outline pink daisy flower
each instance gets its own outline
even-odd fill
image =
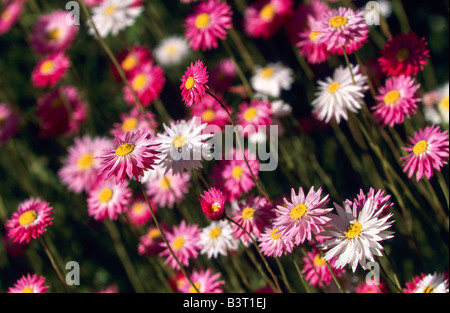
[[[98,221],[103,221],[107,218],[111,220],[116,220],[118,216],[126,211],[131,200],[132,194],[131,190],[128,188],[126,183],[115,184],[113,181],[101,181],[96,187],[89,192],[87,200],[88,214]]]
[[[243,126],[244,135],[255,134],[258,130],[259,126],[266,126],[271,124],[272,120],[271,115],[272,109],[271,102],[264,100],[253,100],[248,103],[242,103],[239,107],[239,112],[237,118],[237,124]]]
[[[420,101],[420,97],[415,92],[420,88],[420,84],[416,84],[413,78],[403,75],[399,75],[401,76],[388,78],[385,83],[385,87],[380,87],[379,94],[375,97],[378,102],[372,109],[375,119],[384,126],[388,125],[392,127],[396,124],[403,123],[405,117],[408,117],[416,112],[417,107],[416,103]]]
[[[389,209],[395,204],[389,201],[392,195],[384,195],[385,192],[382,190],[378,190],[375,194],[375,189],[371,187],[366,195],[361,188],[360,193],[352,201],[347,199],[346,201],[352,208],[355,202],[357,211],[363,210],[362,209],[369,198],[373,198],[373,204],[376,210],[381,210],[385,211],[379,216],[382,217],[389,213]]]
[[[405,283],[405,287],[406,286],[403,290],[404,293],[414,293],[417,289],[418,283],[423,280],[423,278],[427,275],[423,273],[421,273],[421,274],[414,277],[413,278],[413,279]]]
[[[164,86],[166,81],[162,67],[153,63],[153,61],[148,61],[135,70],[128,80],[132,89],[136,94],[140,102],[143,106],[147,106],[154,102],[156,98],[158,98]],[[126,85],[123,89],[124,93],[124,97],[128,104],[133,105],[137,105],[133,92]]]
[[[230,124],[228,115],[225,110],[221,107],[220,103],[214,99],[211,95],[207,94],[201,99],[199,103],[192,107],[192,111],[191,112],[192,116],[197,116],[201,118],[201,124],[206,123],[209,125],[214,125],[218,126],[223,129],[225,125]],[[221,96],[217,96],[221,101],[225,106],[225,100],[223,100]],[[231,112],[231,107],[227,109]]]
[[[319,286],[328,285],[333,279],[332,275],[329,270],[325,260],[322,257],[319,251],[315,247],[312,252],[308,252],[306,256],[302,259],[304,263],[304,266],[301,272],[305,275],[305,279],[313,286]],[[328,261],[336,277],[340,277],[344,272],[345,274],[345,269],[339,269],[334,266],[335,258]]]
[[[105,174],[105,180],[109,180],[115,177],[115,183],[118,184],[124,182],[127,175],[129,179],[133,179],[133,177],[138,181],[140,181],[140,177],[144,175],[144,171],[151,170],[156,163],[158,151],[157,152],[157,147],[149,136],[147,132],[138,130],[137,132],[129,133],[129,132],[123,137],[115,136],[113,149],[105,149],[99,157],[101,160],[98,170],[100,174]]]
[[[202,51],[214,49],[218,47],[218,39],[222,40],[226,38],[227,30],[232,27],[232,11],[229,5],[218,0],[209,0],[201,2],[194,10],[194,13],[187,17],[185,23],[185,36],[189,43],[189,45],[193,50],[197,50],[201,49]]]
[[[292,253],[294,246],[293,240],[288,241],[283,238],[279,232],[277,227],[272,225],[265,228],[264,232],[260,236],[258,239],[260,248],[262,253],[267,256],[276,257],[280,257],[284,254]]]
[[[112,147],[112,142],[108,139],[100,137],[91,137],[85,134],[85,136],[75,138],[73,145],[68,147],[68,154],[62,161],[62,166],[58,172],[58,174],[62,182],[67,185],[69,189],[76,193],[80,193],[84,191],[90,191],[99,180],[97,172],[100,161],[96,158],[102,153],[103,149],[107,149]]]
[[[183,76],[181,80],[182,83],[180,87],[182,99],[187,107],[189,107],[200,102],[202,98],[206,93],[209,88],[207,85],[209,76],[207,70],[202,61],[198,60],[194,63],[196,64],[191,63],[190,67],[188,67]]]
[[[347,53],[349,54],[361,47],[361,46],[367,39],[369,30],[364,15],[364,11],[356,12],[349,8],[340,7],[337,9],[333,9],[326,12],[318,19],[313,28],[313,31],[320,33],[317,37],[318,43],[327,43],[327,49],[331,51],[329,52],[343,54],[343,47],[345,47]]]
[[[193,270],[193,271],[190,277],[193,283],[200,293],[223,293],[222,287],[225,283],[225,281],[219,279],[221,275],[220,273],[213,274],[211,269],[204,270],[204,269],[197,270]],[[183,293],[197,293],[197,290],[188,282],[182,284],[182,287],[178,290]]]
[[[231,213],[231,218],[243,228],[233,225],[234,237],[242,240],[247,244],[251,239],[248,235],[242,228],[258,239],[264,230],[269,224],[275,213],[269,201],[263,197],[255,196],[249,196],[244,201],[236,203],[237,205]]]
[[[35,68],[32,73],[32,78],[31,78],[33,86],[42,88],[47,87],[52,87],[66,75],[67,70],[71,65],[70,60],[62,53],[56,53],[44,58],[39,62]]]
[[[18,279],[14,286],[8,289],[7,293],[45,293],[49,288],[49,286],[45,286],[45,277],[39,276],[35,274],[28,274],[23,276],[19,279]]]
[[[121,137],[125,136],[127,132],[135,132],[139,130],[143,131],[147,131],[152,138],[155,135],[158,124],[156,120],[155,115],[151,112],[147,111],[144,113],[137,107],[133,107],[129,112],[120,114],[120,123],[114,123],[112,128],[110,132],[111,135]]]
[[[98,6],[98,5],[102,4],[104,0],[84,0],[85,4],[90,7]]]
[[[138,69],[143,65],[150,61],[153,61],[151,51],[147,47],[139,45],[135,45],[132,47],[124,50],[120,52],[117,56],[117,60],[119,63],[127,78],[128,78]],[[112,66],[111,69],[114,76],[118,81],[122,81],[120,75],[115,66]]]
[[[225,216],[225,201],[223,193],[219,190],[213,187],[212,187],[206,191],[201,195],[201,199],[199,199],[202,210],[209,219],[214,220],[222,220]]]
[[[237,71],[236,67],[234,63],[231,59],[226,58],[221,60],[213,68],[211,72],[210,79],[210,84],[211,88],[217,92],[222,92],[228,89],[231,85],[235,79],[237,75]]]
[[[36,113],[41,122],[41,136],[51,136],[55,137],[61,135],[70,135],[77,132],[80,126],[85,120],[87,116],[87,104],[83,102],[76,88],[71,86],[63,86],[43,95],[37,102],[37,111]]]
[[[46,54],[60,52],[65,52],[71,44],[73,42],[78,31],[78,26],[66,22],[67,11],[63,10],[57,10],[49,14],[42,15],[33,27],[32,32],[31,45],[36,52],[40,54]]]
[[[401,148],[409,153],[409,154],[400,158],[404,160],[403,167],[403,171],[408,173],[408,178],[411,178],[415,173],[417,182],[425,175],[429,179],[434,175],[433,169],[434,170],[440,171],[443,166],[448,163],[445,159],[449,157],[449,138],[447,130],[442,132],[438,125],[433,125],[414,133],[414,137],[410,138],[411,145]]]
[[[270,38],[283,27],[289,18],[293,13],[294,2],[290,0],[259,0],[247,7],[247,8],[244,14],[244,30],[247,35],[254,38],[261,38],[266,40]]]
[[[299,33],[299,41],[295,44],[299,49],[299,53],[306,58],[307,62],[311,64],[316,64],[325,62],[330,56],[330,53],[327,48],[327,44],[323,42],[319,42],[317,37],[321,34],[319,32],[313,31],[310,28]]]
[[[136,196],[132,200],[126,213],[128,220],[132,226],[136,227],[137,226],[142,226],[149,222],[152,218],[151,210],[150,212],[147,202],[143,196]],[[156,215],[158,208],[150,198],[149,200],[150,204]]]
[[[291,188],[291,201],[284,198],[284,205],[277,205],[277,211],[278,215],[274,220],[273,224],[279,228],[279,232],[288,240],[294,240],[295,245],[302,244],[306,239],[310,241],[312,238],[312,233],[318,234],[323,230],[321,226],[327,223],[331,219],[324,215],[333,210],[333,208],[323,208],[328,202],[329,195],[327,195],[321,200],[322,187],[316,192],[313,185],[306,196],[300,186],[298,195],[296,195],[295,190]]]
[[[23,1],[13,1],[4,8],[0,13],[0,35],[1,35],[9,31],[18,20],[20,16],[20,14],[22,10],[22,5]]]
[[[184,219],[178,226],[173,226],[171,231],[167,232],[166,235],[167,240],[176,256],[182,265],[188,266],[190,258],[196,258],[200,251],[201,247],[198,243],[200,239],[200,231],[197,225],[188,225]],[[158,255],[165,258],[165,263],[169,265],[173,269],[180,270],[179,266],[166,244],[162,242],[161,246],[165,249]]]
[[[429,57],[429,50],[427,47],[428,44],[425,40],[425,38],[420,38],[414,33],[401,33],[391,38],[386,44],[378,60],[383,72],[390,76],[397,76],[402,74],[406,76],[417,75],[418,71],[423,69]]]
[[[20,126],[19,121],[20,123],[19,116],[16,111],[9,106],[0,102],[0,146],[14,136],[18,131]]]
[[[138,249],[138,254],[142,256],[145,255],[147,256],[152,255],[157,255],[163,251],[163,247],[162,246],[164,242],[160,231],[156,226],[152,226],[147,229],[147,233],[139,238]],[[164,228],[163,226],[160,227]]]
[[[388,293],[388,290],[385,282],[381,281],[379,285],[371,284],[364,282],[359,283],[355,289],[355,292],[358,293]]]
[[[17,211],[13,213],[11,218],[5,224],[8,232],[6,236],[14,241],[20,243],[24,242],[28,243],[31,239],[31,238],[36,239],[46,231],[46,227],[52,224],[53,218],[50,216],[54,213],[52,210],[53,208],[46,202],[42,201],[38,198],[30,198],[19,204]]]

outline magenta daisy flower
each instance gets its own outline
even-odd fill
[[[13,242],[17,242],[21,243],[24,242],[28,243],[31,239],[31,238],[36,239],[46,231],[46,227],[52,224],[53,218],[50,216],[54,213],[52,210],[53,208],[46,202],[42,201],[38,198],[30,198],[19,204],[17,211],[13,213],[11,218],[7,221],[5,225],[7,229],[7,237],[13,240]]]
[[[206,191],[201,195],[201,199],[199,199],[202,210],[209,219],[214,220],[219,220],[225,218],[225,201],[223,193],[219,190],[213,187]]]
[[[428,44],[425,40],[425,38],[420,38],[414,33],[401,33],[391,38],[386,44],[378,60],[382,70],[386,75],[393,76],[404,75],[406,76],[417,75],[418,71],[423,69],[429,57],[429,50],[427,47]]]
[[[278,227],[281,234],[287,240],[294,240],[294,244],[298,246],[299,244],[303,243],[306,239],[310,241],[312,238],[312,233],[318,234],[323,230],[322,225],[326,224],[330,219],[324,215],[333,210],[333,208],[322,208],[327,204],[329,200],[327,195],[321,199],[322,187],[315,191],[313,185],[306,196],[300,186],[298,195],[296,195],[295,190],[291,188],[291,199],[290,201],[284,198],[284,205],[277,205],[277,211],[278,215],[274,220],[273,224]]]
[[[201,118],[201,123],[206,123],[209,125],[215,125],[223,129],[225,125],[229,124],[229,118],[225,110],[221,106],[219,102],[215,100],[212,96],[207,94],[201,99],[199,103],[192,107],[192,111],[191,112],[192,116],[197,116]],[[225,104],[225,100],[223,100],[221,96],[217,96],[222,103]],[[228,111],[231,111],[231,108],[228,108]]]
[[[158,151],[153,139],[150,139],[147,132],[138,130],[137,132],[129,133],[129,132],[123,137],[115,136],[113,149],[105,149],[99,157],[101,160],[99,167],[99,174],[104,174],[105,180],[115,178],[116,185],[117,184],[124,182],[127,175],[130,180],[134,178],[140,182],[140,177],[144,175],[144,171],[151,170],[156,163]]]
[[[198,290],[201,293],[223,293],[222,286],[226,282],[222,280],[219,280],[220,276],[220,273],[213,274],[211,269],[204,270],[203,268],[199,270],[193,270],[192,274],[191,274],[190,278],[197,289],[196,289],[189,283],[183,283],[179,291],[183,293],[197,293]]]
[[[97,157],[102,153],[103,149],[107,149],[112,147],[112,142],[108,139],[100,137],[91,137],[87,135],[74,139],[74,144],[68,148],[68,155],[62,161],[62,168],[57,172],[62,182],[67,185],[69,189],[76,193],[80,193],[84,191],[90,191],[99,180],[97,172],[100,163]]]
[[[7,293],[45,293],[49,288],[49,286],[45,286],[45,277],[39,276],[35,274],[28,274],[23,276],[19,279],[18,279],[14,286],[8,289]]]
[[[319,251],[315,247],[312,252],[308,252],[306,256],[302,259],[304,263],[304,266],[301,272],[305,275],[305,279],[313,286],[321,286],[328,285],[333,279],[332,275],[329,270],[325,260],[322,257]],[[328,261],[336,277],[340,277],[344,272],[345,274],[345,269],[339,269],[334,266],[335,258]]]
[[[83,102],[76,88],[71,86],[64,86],[45,94],[37,100],[37,111],[36,113],[41,123],[41,136],[51,136],[55,137],[61,135],[70,135],[77,132],[87,116],[87,104]]]
[[[385,190],[378,190],[375,194],[375,189],[371,187],[368,193],[364,193],[362,189],[360,189],[360,193],[352,201],[348,199],[346,201],[352,208],[355,202],[357,211],[363,210],[362,209],[369,198],[373,198],[373,204],[376,210],[382,209],[381,210],[385,211],[379,216],[382,217],[389,213],[389,209],[395,204],[389,201],[392,195],[385,195]]]
[[[293,13],[294,2],[290,0],[259,0],[247,7],[247,8],[244,14],[244,30],[247,35],[254,38],[269,39],[284,26],[289,18]]]
[[[178,226],[173,226],[172,230],[166,233],[167,240],[176,256],[182,265],[188,266],[190,258],[196,258],[200,251],[201,247],[198,243],[200,239],[200,231],[197,225],[188,225],[184,219]],[[179,270],[180,268],[178,264],[165,243],[161,244],[164,250],[158,255],[165,258],[165,263],[169,265],[173,269]]]
[[[218,39],[222,40],[226,38],[227,30],[232,27],[232,11],[229,5],[218,0],[209,0],[201,2],[194,10],[194,13],[188,16],[185,23],[185,36],[189,43],[189,45],[193,50],[197,50],[201,49],[202,51],[214,49],[218,47]]]
[[[385,83],[385,87],[380,87],[379,94],[375,97],[378,102],[372,109],[376,121],[384,126],[388,125],[392,127],[396,124],[403,123],[405,117],[408,117],[416,112],[417,107],[416,103],[420,101],[420,97],[415,92],[420,88],[420,84],[416,84],[413,78],[403,75],[399,75],[401,76],[388,78]]]
[[[135,196],[132,200],[126,213],[128,220],[132,226],[142,226],[149,222],[152,218],[152,215],[147,203],[146,199],[142,196]],[[157,214],[158,208],[151,199],[148,199],[153,210]]]
[[[137,107],[134,107],[128,112],[120,114],[120,123],[114,123],[113,127],[110,131],[110,135],[122,137],[125,136],[127,132],[135,132],[139,130],[143,131],[147,131],[149,135],[153,137],[155,133],[158,126],[155,116],[152,112],[147,111],[143,112]]]
[[[330,54],[327,48],[327,43],[319,42],[317,37],[321,34],[318,32],[310,30],[312,29],[308,29],[303,31],[299,35],[299,41],[295,44],[299,49],[300,55],[304,56],[308,63],[312,64],[316,64],[325,62],[330,56]]]
[[[147,256],[152,255],[157,255],[163,251],[162,245],[164,241],[160,231],[156,226],[152,226],[147,229],[147,233],[140,237],[138,245],[138,254]],[[164,228],[163,226],[160,227]]]
[[[200,102],[205,94],[209,88],[207,85],[209,76],[207,70],[202,61],[198,60],[193,64],[192,62],[181,79],[182,83],[180,87],[182,99],[187,107],[189,107]]]
[[[14,1],[10,3],[0,12],[0,35],[1,35],[9,31],[18,20],[20,16],[20,14],[22,10],[22,5],[23,1]]]
[[[389,292],[387,288],[386,283],[382,281],[381,280],[379,285],[374,284],[370,284],[366,282],[362,282],[357,285],[355,289],[355,292],[358,293],[387,293]]]
[[[292,253],[294,246],[293,240],[285,240],[281,235],[278,230],[278,228],[272,225],[273,226],[267,226],[263,232],[258,239],[260,249],[263,254],[267,256],[276,257],[280,257],[284,254]]]
[[[31,45],[36,52],[40,54],[46,54],[60,52],[65,52],[71,44],[73,42],[78,31],[78,26],[66,22],[67,11],[63,10],[57,10],[49,14],[42,15],[33,27],[32,32]]]
[[[20,122],[19,116],[16,111],[6,104],[0,103],[0,146],[14,136],[18,131],[20,126],[19,122]]]
[[[101,181],[96,187],[89,192],[87,200],[88,214],[98,221],[104,221],[105,219],[116,220],[118,216],[126,211],[131,200],[132,194],[126,183],[115,184],[113,181]]]
[[[156,98],[158,98],[164,86],[166,81],[162,67],[153,63],[153,61],[147,61],[147,62],[134,71],[128,80],[129,84],[138,97],[138,99],[143,106],[147,106],[154,102]],[[137,105],[134,94],[127,85],[123,89],[124,93],[124,97],[128,104],[133,105]]]
[[[117,60],[119,63],[127,78],[128,78],[138,69],[149,61],[153,61],[151,51],[147,47],[139,45],[135,45],[130,48],[124,50],[120,52],[117,56]],[[122,80],[118,71],[116,67],[112,65],[111,69],[114,76],[118,81]]]
[[[438,125],[433,125],[414,133],[414,137],[410,138],[411,145],[401,148],[409,153],[409,154],[400,158],[404,160],[403,167],[403,171],[408,173],[408,178],[411,178],[415,173],[417,182],[425,175],[429,180],[433,175],[433,170],[441,171],[441,169],[447,162],[446,160],[449,156],[449,138],[447,130],[442,132]]]
[[[32,73],[32,78],[31,78],[33,86],[42,88],[47,87],[52,87],[63,78],[66,74],[67,70],[71,65],[71,63],[67,56],[64,55],[64,53],[56,53],[44,58],[39,62],[35,68]]]
[[[253,100],[248,103],[242,103],[239,107],[239,112],[237,118],[237,124],[243,126],[243,131],[245,136],[252,134],[257,133],[259,126],[267,126],[271,124],[272,120],[271,115],[272,109],[271,102],[264,100]]]

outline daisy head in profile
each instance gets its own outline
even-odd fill
[[[180,88],[182,97],[182,99],[187,107],[190,107],[195,104],[199,103],[202,99],[206,92],[209,88],[207,84],[208,82],[209,75],[206,67],[201,60],[197,60],[196,62],[191,64],[187,69],[184,74],[181,80],[181,84]]]
[[[45,293],[49,288],[49,286],[45,286],[45,277],[41,276],[37,276],[37,274],[29,274],[21,276],[14,285],[8,289],[7,293]]]

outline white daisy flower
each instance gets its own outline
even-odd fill
[[[434,273],[436,274],[429,274],[423,278],[420,282],[417,283],[415,293],[448,293],[449,291],[448,284],[448,280],[445,276],[444,274],[440,274]]]
[[[210,258],[217,258],[219,254],[226,256],[228,253],[228,251],[237,251],[239,244],[239,240],[233,236],[232,228],[228,222],[223,220],[211,222],[209,226],[206,227],[201,230],[199,245],[202,246],[200,254],[206,254]]]
[[[173,36],[163,39],[154,50],[154,54],[155,58],[160,65],[167,66],[179,64],[188,54],[190,50],[187,40],[182,37],[178,36]]]
[[[361,108],[361,104],[363,103],[364,91],[368,89],[365,76],[360,73],[358,65],[354,66],[352,64],[352,69],[356,85],[354,86],[349,68],[341,66],[335,69],[332,77],[327,77],[325,81],[318,81],[318,91],[316,94],[316,99],[311,103],[314,108],[314,113],[318,119],[327,123],[334,117],[339,124],[342,118],[348,119],[347,111],[356,112]]]
[[[285,117],[289,115],[292,111],[292,107],[288,104],[286,103],[282,100],[271,101],[271,112],[274,117],[279,118]]]
[[[251,79],[251,84],[253,88],[256,92],[260,93],[277,98],[280,96],[282,90],[290,90],[293,82],[293,71],[289,68],[278,62],[276,63],[270,63],[265,67],[257,66],[255,70],[255,75]]]
[[[385,230],[392,226],[393,220],[387,221],[394,214],[390,213],[382,217],[379,215],[385,210],[376,208],[371,197],[366,202],[359,212],[355,202],[352,209],[346,201],[343,208],[335,203],[335,207],[337,211],[338,215],[332,214],[327,215],[331,218],[330,225],[324,227],[325,231],[319,234],[324,237],[332,237],[320,245],[321,248],[327,251],[324,256],[324,260],[330,260],[335,257],[337,258],[335,264],[336,268],[342,268],[349,263],[354,273],[359,263],[363,269],[366,269],[367,260],[372,262],[375,261],[374,256],[382,256],[383,247],[378,243],[380,241],[392,238],[394,233],[390,231]]]
[[[134,24],[135,19],[142,13],[142,6],[130,7],[136,0],[105,0],[103,3],[96,7],[92,8],[92,21],[96,27],[101,37],[105,37],[109,34],[116,35],[123,29]],[[95,31],[92,25],[90,24],[89,34],[95,35]]]
[[[170,127],[164,124],[163,125],[165,132],[157,135],[155,139],[155,143],[160,145],[159,150],[161,153],[159,156],[160,160],[158,164],[162,166],[167,171],[171,168],[175,174],[181,173],[185,170],[197,169],[202,167],[201,161],[205,158],[210,159],[212,144],[208,140],[212,138],[214,134],[203,134],[202,132],[208,124],[200,124],[200,118],[194,117],[188,121],[182,120],[172,123]]]
[[[445,124],[449,124],[449,83],[447,82],[443,87],[439,88],[438,93],[439,95],[439,99],[437,104],[437,108],[442,120]]]

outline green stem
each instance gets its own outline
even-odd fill
[[[38,238],[42,246],[50,261],[52,266],[56,273],[59,279],[63,285],[67,293],[70,293],[70,291],[66,283],[60,270],[57,265],[55,260],[52,254],[48,248],[47,244],[46,244],[44,238],[43,240],[42,236]]]
[[[305,279],[303,274],[300,269],[296,259],[292,253],[291,255],[292,261],[297,271],[301,281],[304,287],[306,292],[309,293],[311,293],[310,292],[308,284]]]
[[[346,49],[344,45],[342,48],[343,49],[343,53],[345,60],[346,63],[349,69],[351,76],[353,84],[356,85],[356,82],[354,76],[352,64],[350,63]]]
[[[443,193],[446,200],[447,208],[448,210],[449,206],[449,190],[447,184],[443,175],[439,170],[437,173],[437,175],[438,181]]]
[[[280,259],[276,257],[275,260],[280,271],[280,273],[282,277],[282,279],[289,293],[293,293],[293,291],[291,287],[287,278],[286,273],[282,264],[281,263]]]

